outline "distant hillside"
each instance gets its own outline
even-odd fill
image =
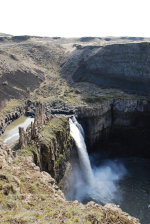
[[[150,39],[146,39],[141,37],[112,37],[98,38],[92,37],[70,38],[71,39],[56,37],[51,38],[45,37],[23,36],[13,36],[0,33],[0,104],[2,108],[8,100],[15,99],[20,99],[24,101],[25,99],[38,100],[45,102],[49,102],[53,105],[71,104],[72,105],[89,103],[89,97],[98,97],[105,99],[115,96],[134,94],[135,95],[150,95],[149,87],[150,79]]]
[[[2,33],[0,33],[0,36],[5,37],[11,36],[13,35]]]

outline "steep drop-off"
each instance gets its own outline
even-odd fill
[[[89,152],[98,152],[107,157],[124,156],[129,156],[150,157],[150,144],[149,139],[150,133],[149,129],[150,123],[150,103],[148,98],[150,94],[150,59],[149,55],[150,51],[150,40],[142,38],[74,38],[70,39],[60,38],[48,38],[21,36],[16,37],[3,35],[0,39],[0,108],[2,108],[0,114],[0,131],[3,132],[8,124],[25,112],[23,104],[28,98],[32,101],[35,107],[37,101],[43,102],[47,115],[63,113],[76,115],[84,128],[87,146]],[[63,184],[63,180],[65,176],[70,168],[70,161],[76,156],[76,150],[74,142],[70,135],[69,124],[67,118],[52,116],[50,121],[42,124],[39,132],[35,125],[33,133],[30,128],[31,138],[22,131],[22,137],[26,136],[30,142],[24,140],[24,146],[16,152],[20,157],[14,162],[10,159],[10,165],[12,168],[13,174],[25,182],[32,179],[30,174],[34,168],[38,173],[38,178],[40,174],[39,168],[34,166],[31,161],[21,158],[32,156],[36,164],[40,166],[40,169],[50,173],[58,183]],[[101,218],[93,214],[87,217],[83,217],[79,218],[79,222],[96,222],[98,223],[110,221],[110,223],[122,222],[125,223],[136,223],[137,221],[121,213],[121,219],[118,215],[118,210],[113,217],[108,220],[108,214],[101,208]],[[62,202],[57,200],[57,195],[51,203],[46,203],[47,207],[52,206],[56,209],[56,202],[61,204],[57,206],[61,211],[61,218],[64,216],[67,222],[71,217],[80,213],[72,211],[68,214],[66,210],[63,212],[64,208],[61,208]],[[25,193],[35,193],[35,189],[39,188],[43,194],[44,185],[35,183],[36,178],[33,178],[27,189],[21,185],[19,191]],[[52,212],[46,219],[53,222],[58,214],[52,208]],[[31,197],[32,201],[38,201],[43,199],[36,194]],[[10,171],[9,166],[2,165],[3,171]],[[13,168],[17,169],[17,163],[18,163],[19,174],[15,174]],[[58,190],[57,186],[50,188],[53,193]],[[47,182],[46,186],[48,198],[50,196],[48,192],[49,188]],[[27,111],[28,115],[35,114],[29,109]],[[2,157],[5,158],[7,153],[1,153]],[[3,198],[3,185],[0,189]],[[36,222],[32,218],[28,222]],[[24,164],[25,171],[21,171]],[[60,191],[59,198],[63,198]],[[47,180],[53,183],[54,179]],[[108,212],[110,206],[106,206]],[[93,205],[98,208],[102,206]],[[38,218],[43,221],[42,217]],[[12,187],[8,188],[12,191]],[[63,223],[65,219],[61,219]],[[36,187],[31,185],[36,184]],[[75,204],[70,203],[71,206]]]
[[[89,82],[94,83],[102,87],[107,88],[114,88],[122,90],[126,92],[134,93],[139,94],[150,94],[149,86],[150,82],[150,55],[150,42],[142,42],[140,43],[131,43],[113,44],[101,46],[77,46],[75,50],[69,55],[62,67],[62,73],[66,76],[64,77],[70,76],[76,82]]]
[[[1,208],[0,213],[0,219],[2,224],[33,223],[42,223],[46,224],[53,223],[96,223],[98,224],[108,222],[111,224],[121,223],[132,224],[139,224],[138,220],[121,211],[117,206],[108,204],[104,207],[93,202],[89,203],[85,206],[77,201],[73,202],[69,202],[65,200],[63,193],[59,189],[54,180],[49,174],[43,171],[41,172],[38,166],[33,163],[31,156],[19,156],[14,153],[12,154],[11,150],[5,145],[0,142],[0,204]]]
[[[83,105],[89,105],[89,98],[99,98],[103,99],[114,98],[117,96],[125,96],[129,94],[140,95],[149,95],[149,81],[150,63],[149,54],[150,48],[149,39],[141,38],[124,38],[126,37],[115,38],[52,38],[21,36],[6,36],[1,34],[0,45],[0,108],[4,108],[9,100],[14,99],[21,99],[21,104],[27,98],[33,101],[40,101],[46,103],[50,103],[51,107],[63,107]]]
[[[115,99],[117,100],[108,101],[103,104],[99,107],[95,108],[80,108],[78,112],[78,118],[80,122],[83,126],[85,130],[87,144],[90,152],[97,151],[102,152],[108,156],[129,156],[150,157],[150,150],[149,152],[150,144],[149,138],[150,134],[150,100],[127,100]]]
[[[70,135],[69,123],[67,118],[62,117],[58,118],[54,117],[45,127],[42,133],[42,136],[40,142],[40,162],[42,170],[48,171],[57,182],[60,182],[64,176],[68,166],[69,166],[69,163],[74,156],[76,152],[75,145],[73,140]]]

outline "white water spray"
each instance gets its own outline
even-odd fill
[[[114,202],[116,198],[118,202],[121,198],[121,196],[118,188],[116,182],[124,176],[126,172],[125,168],[121,164],[110,161],[103,163],[100,167],[96,167],[92,169],[87,151],[86,145],[84,139],[84,131],[81,125],[77,121],[74,116],[69,119],[70,127],[70,134],[74,139],[77,147],[80,164],[80,167],[77,163],[74,167],[71,175],[68,179],[70,186],[70,190],[68,191],[66,196],[68,200],[72,200],[85,201],[93,200],[97,202],[102,203]]]
[[[84,131],[82,127],[77,121],[75,117],[72,118],[74,119],[69,119],[70,127],[70,133],[73,138],[74,138],[78,151],[79,158],[80,162],[80,164],[83,174],[85,181],[90,185],[92,185],[94,178],[90,162],[87,151],[86,146],[84,139]]]

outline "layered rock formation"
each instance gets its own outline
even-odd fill
[[[23,148],[29,144],[31,144],[32,140],[35,141],[37,141],[39,138],[40,133],[42,130],[45,124],[50,120],[51,116],[47,116],[46,118],[44,106],[41,104],[37,104],[36,110],[34,116],[35,114],[35,117],[34,122],[31,122],[31,127],[28,128],[27,131],[24,131],[24,128],[19,127],[19,133],[20,137],[19,140],[19,144],[20,148]],[[29,109],[28,106],[27,108]],[[27,113],[29,113],[28,111]]]
[[[56,180],[58,183],[66,175],[66,171],[69,164],[76,154],[76,149],[75,144],[73,140],[70,135],[70,131],[68,119],[67,119],[63,117],[57,118],[58,117],[53,117],[51,121],[46,125],[42,133],[42,136],[40,144],[40,151],[41,167],[52,175]]]
[[[92,95],[101,96],[107,96],[114,90],[124,94],[128,92],[136,94],[150,94],[149,89],[149,83],[150,61],[149,57],[150,45],[150,39],[142,38],[69,38],[52,38],[30,37],[22,36],[16,37],[10,36],[6,38],[5,35],[0,38],[0,92],[0,108],[5,107],[8,100],[13,99],[20,99],[23,101],[30,99],[35,101],[39,100],[60,106],[64,104],[76,104],[73,99],[77,99],[78,104],[85,104],[85,98]]]
[[[23,128],[19,128],[19,132],[20,136],[19,141],[19,147],[24,150],[25,154],[28,150],[33,154],[34,160],[40,167],[41,169],[46,171],[50,173],[55,179],[58,183],[64,176],[67,168],[71,159],[74,155],[76,151],[74,142],[70,135],[70,132],[68,118],[62,117],[57,117],[50,114],[46,116],[45,109],[42,104],[39,104],[36,111],[34,123],[31,123],[31,127],[29,127],[25,132]]]
[[[24,114],[25,110],[24,111],[24,106],[18,106],[20,107],[16,107],[13,111],[14,112],[8,113],[4,116],[0,118],[0,135],[3,134],[6,128],[10,123],[18,118],[22,115]]]
[[[75,51],[71,52],[65,61],[62,67],[62,72],[66,78],[70,75],[75,82],[89,82],[94,83],[102,87],[107,88],[116,88],[122,90],[126,92],[142,94],[150,94],[149,86],[150,82],[150,76],[149,78],[150,68],[150,56],[149,58],[150,50],[150,42],[143,42],[139,43],[133,43],[111,44],[103,46],[82,46],[77,46]]]
[[[90,151],[96,150],[100,152],[106,152],[111,156],[122,155],[120,156],[131,155],[150,157],[149,129],[150,121],[150,102],[143,95],[150,96],[150,59],[149,55],[150,51],[150,40],[140,39],[121,38],[117,39],[109,38],[84,38],[76,39],[54,38],[20,37],[6,37],[2,36],[0,40],[0,108],[6,107],[6,102],[11,99],[16,98],[22,100],[21,104],[29,98],[28,104],[24,107],[18,107],[0,118],[0,135],[4,132],[6,126],[12,121],[25,113],[30,116],[34,116],[39,100],[44,102],[47,114],[46,117],[42,105],[39,109],[34,122],[26,132],[20,128],[20,140],[19,144],[22,149],[17,152],[21,156],[33,156],[35,164],[39,165],[40,169],[49,172],[56,179],[57,183],[62,182],[67,170],[69,169],[72,157],[76,156],[76,152],[74,142],[70,136],[69,129],[68,118],[52,116],[49,114],[74,114],[78,116],[78,120],[84,127],[88,149]],[[115,213],[109,206],[105,208],[94,204],[84,207],[77,203],[77,208],[81,206],[84,211],[89,209],[88,218],[79,218],[79,223],[85,222],[98,223],[106,222],[115,223],[138,223],[138,221],[129,217],[116,209]],[[39,173],[34,172],[33,184],[41,175],[39,169],[32,162],[25,159],[19,158],[19,176],[23,178],[24,174],[21,168],[27,169],[26,178],[24,182],[33,179],[30,175],[33,170]],[[48,197],[51,197],[48,192],[58,190],[58,186],[52,187],[48,187],[48,183],[53,182],[49,175],[46,186],[40,183],[39,188],[47,189]],[[49,217],[53,217],[44,219],[44,223],[54,222],[58,213],[53,211],[52,215],[45,215]],[[101,218],[89,211],[94,208],[101,208]],[[39,202],[39,197],[32,195],[31,200],[26,199],[25,205],[35,200]],[[61,217],[65,216],[68,222],[71,213],[63,213],[61,209]],[[18,161],[12,165],[7,159],[3,162],[8,162],[9,166],[16,168]],[[61,193],[56,198],[63,202],[64,199]],[[28,190],[34,191],[35,187],[28,186]],[[47,206],[54,206],[57,202],[52,203],[47,203]],[[74,210],[71,214],[79,215]],[[29,223],[36,222],[30,218]],[[113,217],[109,217],[109,213],[113,214]],[[20,222],[15,216],[16,222]],[[64,218],[61,223],[65,223]],[[23,190],[25,194],[25,188]]]
[[[88,146],[89,150],[99,149],[100,153],[104,145],[106,146],[110,138],[113,144],[114,139],[114,146],[110,144],[108,151],[114,150],[114,155],[124,155],[129,156],[127,155],[140,156],[150,156],[149,145],[149,138],[150,130],[149,132],[150,120],[150,100],[140,100],[134,99],[136,100],[129,100],[118,99],[114,100],[108,101],[96,108],[80,108],[77,113],[79,120],[85,129],[86,139]],[[120,145],[114,149],[116,142],[122,142],[122,146]],[[124,149],[121,153],[118,150],[123,147],[124,142]],[[125,144],[128,142],[128,145]]]

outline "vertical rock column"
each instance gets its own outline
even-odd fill
[[[24,130],[24,128],[19,127],[19,137],[20,135],[19,140],[19,144],[21,148],[24,148],[27,144],[27,136]]]
[[[39,104],[37,108],[37,111],[36,111],[34,123],[32,121],[31,123],[31,127],[25,132],[23,128],[19,128],[19,135],[20,135],[19,139],[19,143],[21,148],[25,147],[27,145],[32,143],[32,141],[37,142],[38,142],[39,135],[44,126],[46,122],[45,110],[43,105],[41,104]]]

